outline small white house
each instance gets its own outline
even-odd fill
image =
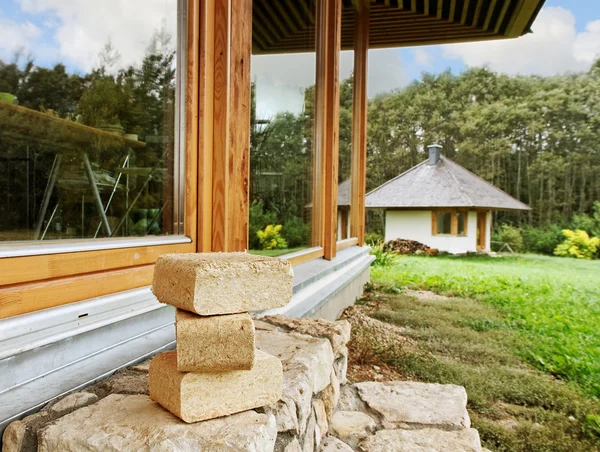
[[[456,254],[480,251],[490,251],[490,246],[492,219],[491,212],[497,210],[531,210],[529,206],[521,202],[447,158],[441,155],[441,146],[433,145],[429,147],[429,159],[417,165],[368,193],[366,197],[366,208],[385,208],[385,240],[400,239],[414,240],[436,249]]]

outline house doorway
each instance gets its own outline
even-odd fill
[[[481,250],[485,249],[486,241],[486,212],[477,212],[477,250]]]

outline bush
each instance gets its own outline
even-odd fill
[[[259,240],[261,249],[265,250],[269,250],[284,249],[288,247],[287,241],[282,237],[280,233],[282,229],[282,225],[267,225],[263,231],[260,230],[256,233]]]
[[[305,245],[309,242],[310,230],[308,225],[304,223],[302,219],[294,216],[285,222],[283,228],[283,234],[290,248],[293,248]]]
[[[520,229],[513,226],[504,223],[501,227],[492,234],[492,242],[500,242],[498,243],[492,243],[493,250],[497,251],[501,249],[505,243],[508,243],[513,251],[518,252],[522,250],[524,242],[522,234]]]
[[[378,245],[381,241],[382,243],[384,239],[383,235],[375,232],[369,232],[365,234],[365,241],[368,245],[373,246]]]
[[[559,244],[554,251],[554,254],[558,256],[569,257],[591,260],[594,256],[600,243],[600,238],[596,237],[590,238],[587,232],[582,230],[578,230],[574,231],[566,229],[563,230],[563,234],[566,238],[563,243]]]
[[[553,255],[555,249],[563,240],[562,229],[556,225],[549,225],[551,226],[537,228],[533,227],[528,227],[522,230],[522,234],[524,243],[524,247],[526,251],[539,254]]]
[[[375,259],[371,265],[374,266],[384,267],[388,267],[392,265],[395,257],[394,253],[389,251],[385,251],[383,242],[380,242],[374,245],[373,244],[370,254],[374,255]]]
[[[576,230],[583,230],[587,232],[590,236],[600,237],[600,201],[595,201],[593,205],[593,209],[592,216],[584,213],[580,214],[574,214],[572,220],[571,229]]]
[[[262,249],[257,233],[265,229],[270,224],[275,224],[277,221],[276,213],[270,211],[264,212],[264,203],[261,199],[257,201],[253,201],[250,206],[249,223],[249,249]]]

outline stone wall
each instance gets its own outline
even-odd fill
[[[242,450],[304,452],[319,450],[340,394],[340,385],[346,381],[347,357],[347,343],[350,337],[350,324],[346,321],[329,322],[317,319],[297,319],[281,316],[272,316],[255,321],[257,348],[277,357],[282,361],[284,372],[284,386],[282,399],[273,405],[252,411],[194,424],[185,424],[150,400],[148,396],[148,362],[125,369],[106,379],[84,389],[53,401],[39,412],[11,424],[4,432],[2,450],[6,452],[22,452],[70,450],[104,450],[109,444],[112,450],[126,450],[168,447],[168,450],[191,450],[201,446],[209,448],[224,444],[232,444],[233,448],[224,450]]]

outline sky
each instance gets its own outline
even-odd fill
[[[32,56],[40,66],[51,66],[58,62],[64,63],[71,72],[85,73],[97,66],[102,48],[110,41],[120,54],[116,66],[122,67],[140,62],[154,33],[162,27],[174,35],[176,28],[176,0],[0,0],[0,59],[10,61],[18,50],[25,56]],[[547,75],[586,70],[600,53],[600,0],[547,0],[532,28],[532,34],[513,40],[393,49],[374,50],[369,53],[368,95],[372,97],[378,94],[403,87],[420,76],[422,72],[439,73],[450,68],[455,74],[474,66],[486,66],[492,70],[508,74],[532,74]],[[257,85],[257,106],[260,117],[269,117],[280,111],[300,112],[302,108],[303,90],[314,83],[314,53],[252,57],[252,79]],[[346,78],[352,71],[352,52],[343,52],[341,56],[340,77]]]

